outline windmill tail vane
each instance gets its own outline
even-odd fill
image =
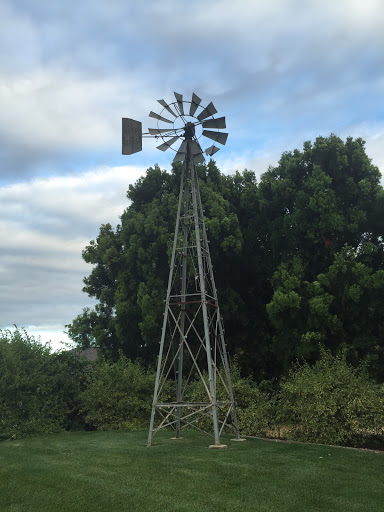
[[[122,119],[122,138],[123,154],[130,155],[142,150],[142,138],[153,138],[162,142],[157,148],[161,151],[171,150],[175,153],[173,161],[183,162],[172,252],[161,335],[147,446],[151,446],[154,435],[161,429],[173,430],[174,439],[181,439],[183,432],[192,429],[205,432],[213,437],[212,448],[226,447],[219,441],[222,433],[228,430],[235,434],[235,440],[240,440],[223,325],[213,271],[196,169],[195,165],[205,161],[201,144],[207,138],[222,145],[226,144],[228,133],[222,132],[226,125],[224,117],[214,118],[217,111],[212,102],[205,107],[201,105],[201,100],[194,92],[191,101],[185,101],[180,93],[175,93],[175,102],[169,103],[162,99],[158,101],[162,108],[161,113],[150,112],[149,117],[157,121],[157,126],[142,134],[142,124],[138,121],[126,118]],[[208,156],[215,154],[219,149],[214,143],[203,151]],[[169,397],[169,382],[173,382],[173,398]]]

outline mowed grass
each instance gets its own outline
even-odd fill
[[[271,511],[314,512],[318,511],[379,512],[384,511],[384,454],[322,446],[282,443],[253,439],[241,443],[223,439],[229,446],[224,450],[208,450],[209,437],[187,432],[183,440],[171,440],[169,431],[157,435],[151,448],[146,447],[146,432],[80,432],[47,436],[0,443],[0,512],[12,512],[93,512],[138,511],[143,512],[194,511]]]

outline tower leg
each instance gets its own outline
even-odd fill
[[[186,313],[185,309],[187,281],[187,264],[188,242],[188,222],[189,200],[189,163],[188,161],[184,163],[184,213],[182,221],[183,244],[182,255],[181,286],[181,308],[179,346],[178,368],[177,379],[177,401],[179,405],[182,401],[183,397],[182,389],[183,383],[183,357],[184,345],[185,323],[185,317]],[[181,428],[181,407],[178,406],[177,411],[176,438],[180,438]]]
[[[212,357],[207,309],[206,291],[205,284],[205,278],[202,257],[199,213],[197,205],[196,183],[197,181],[196,170],[193,165],[191,171],[192,173],[192,190],[193,208],[197,255],[201,296],[202,307],[204,328],[205,347],[207,360],[208,374],[210,389],[210,398],[212,406],[212,414],[215,444],[216,445],[220,445],[220,441],[218,425],[216,395],[216,388],[213,375],[212,362]]]
[[[226,347],[224,333],[223,324],[220,313],[219,307],[217,310],[217,320],[219,331],[219,340],[221,347],[225,369],[226,379],[227,381],[229,398],[232,405],[232,415],[236,438],[239,439],[240,437],[237,418],[235,402],[231,379],[230,373],[230,369]],[[208,269],[210,276],[212,289],[215,302],[218,304],[218,299],[213,270],[213,267],[209,251],[207,257]],[[204,214],[199,189],[198,180],[196,183],[197,190],[198,206],[199,215],[203,218]],[[206,227],[204,222],[202,228],[205,245],[207,247],[209,246]]]
[[[158,402],[160,385],[160,381],[163,365],[163,357],[165,337],[166,335],[169,306],[174,271],[176,250],[178,238],[180,220],[180,216],[183,197],[184,179],[185,169],[183,168],[180,185],[178,208],[175,229],[172,254],[170,268],[168,283],[165,309],[163,321],[162,330],[158,360],[152,407],[148,439],[147,445],[151,447],[154,430],[154,424],[156,409]]]

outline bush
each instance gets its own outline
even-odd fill
[[[246,435],[265,436],[271,425],[272,411],[272,406],[267,394],[261,391],[255,382],[248,378],[241,377],[239,368],[235,363],[231,371],[231,380],[236,406],[236,412],[240,434]],[[201,380],[197,380],[190,383],[188,389],[188,399],[194,401],[206,401],[208,397]],[[211,431],[213,428],[212,420],[209,416],[205,416],[198,420],[197,426],[206,431]],[[218,400],[227,400],[227,395],[226,390],[220,381],[218,381],[216,390]],[[219,420],[224,420],[227,410],[218,410],[218,416]],[[207,387],[209,387],[208,375],[205,372],[204,376]]]
[[[52,354],[49,345],[43,345],[23,330],[17,329],[13,332],[0,330],[0,439],[7,439],[36,434],[43,434],[60,431],[70,427],[69,417],[76,413],[76,400],[79,393],[82,368],[81,363],[72,358],[62,356],[58,354]]]
[[[273,406],[268,394],[261,391],[256,383],[250,378],[241,378],[238,366],[234,366],[231,372],[232,382],[236,405],[236,409],[239,429],[242,435],[266,436],[272,425],[273,413]]]
[[[382,444],[384,440],[384,389],[369,379],[365,370],[361,368],[356,369],[347,364],[344,354],[333,357],[328,351],[322,350],[320,359],[311,367],[308,363],[298,364],[290,371],[288,377],[282,380],[281,385],[279,409],[280,421],[288,426],[287,437],[298,440],[303,441],[345,445],[359,445],[364,446],[371,445],[374,440]]]
[[[104,430],[113,429],[135,429],[148,428],[156,373],[152,370],[145,370],[140,363],[131,361],[122,355],[116,363],[102,360],[93,363],[75,358],[71,352],[52,354],[49,346],[41,344],[21,329],[14,332],[0,330],[0,440],[35,434],[45,434],[62,430],[85,428]],[[231,375],[240,432],[245,435],[266,436],[276,423],[276,417],[287,438],[308,442],[375,447],[384,447],[384,387],[372,382],[363,368],[353,368],[346,361],[345,355],[332,356],[329,351],[321,350],[321,359],[312,366],[307,363],[297,363],[281,382],[279,391],[263,392],[258,385],[249,378],[241,378],[239,368],[234,364]],[[206,401],[208,396],[200,379],[189,383],[186,400]],[[212,418],[208,414],[196,421],[196,426],[208,431],[212,431]],[[162,397],[166,402],[173,396],[175,382],[168,382]],[[218,400],[227,398],[224,387],[218,382],[217,394]],[[219,417],[223,420],[227,411],[219,411]]]
[[[101,360],[96,363],[88,378],[87,386],[81,396],[81,409],[85,416],[87,427],[101,430],[118,429],[138,429],[148,427],[152,402],[155,377],[153,370],[146,371],[139,362],[133,362],[121,355],[117,363]]]

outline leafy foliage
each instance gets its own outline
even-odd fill
[[[347,138],[345,142],[331,134],[328,138],[318,137],[314,143],[305,142],[302,149],[284,153],[276,167],[270,167],[257,184],[254,172],[246,171],[229,176],[221,174],[213,161],[198,168],[200,186],[220,303],[224,319],[229,353],[236,356],[243,374],[251,374],[259,381],[279,378],[298,357],[314,363],[319,357],[319,342],[335,354],[347,347],[348,361],[357,365],[360,359],[365,359],[374,378],[384,381],[383,311],[381,307],[384,287],[384,191],[380,184],[380,172],[366,155],[363,140]],[[99,347],[108,359],[117,360],[120,349],[128,358],[150,364],[155,362],[158,350],[181,171],[180,164],[175,164],[169,174],[156,166],[128,190],[129,206],[122,215],[120,226],[103,225],[96,240],[90,242],[83,252],[83,259],[93,265],[93,270],[84,280],[84,291],[99,301],[94,310],[86,309],[68,327],[69,336],[84,348],[90,344]]]
[[[6,331],[0,331],[0,439],[6,439],[40,433],[49,433],[69,428],[74,428],[82,426],[78,414],[78,396],[82,387],[83,371],[83,363],[74,358],[71,354],[51,354],[49,346],[44,346],[22,330],[18,329],[14,332]]]
[[[304,358],[309,361],[315,361],[319,355],[319,343],[336,353],[345,347],[350,361],[357,365],[361,359],[369,363],[371,373],[380,380],[384,380],[384,371],[382,365],[384,358],[382,335],[384,324],[384,317],[381,305],[384,294],[384,271],[380,269],[375,271],[369,263],[369,258],[377,253],[377,246],[367,241],[356,250],[346,245],[333,255],[333,261],[324,273],[320,273],[311,281],[305,279],[305,265],[299,256],[293,258],[291,263],[282,263],[271,279],[275,290],[272,300],[267,306],[267,311],[275,332],[273,343],[274,351],[286,369],[295,357]]]
[[[0,440],[81,428],[104,430],[133,430],[148,428],[155,376],[153,369],[147,369],[138,361],[133,362],[123,355],[115,362],[102,358],[94,363],[79,360],[71,352],[52,354],[49,347],[41,344],[21,329],[14,332],[0,331]],[[269,393],[263,391],[269,384],[258,385],[249,377],[241,377],[238,364],[232,366],[232,383],[237,405],[238,422],[242,434],[262,436],[268,435],[278,422],[280,426],[289,427],[288,437],[302,441],[382,447],[384,443],[384,387],[369,379],[365,367],[355,368],[347,363],[345,353],[335,356],[321,348],[319,361],[312,365],[306,362],[295,365],[281,382],[280,389],[269,389]],[[208,399],[201,381],[191,382],[188,398],[196,401]],[[208,416],[198,426],[211,430],[211,420]],[[164,400],[170,400],[172,381],[164,391]],[[222,390],[219,384],[217,396],[219,400]]]
[[[249,377],[241,377],[239,367],[236,362],[231,369],[231,380],[236,406],[236,413],[239,430],[242,435],[262,436],[266,436],[273,423],[273,411],[272,401],[267,393],[261,391],[258,385]],[[187,388],[187,395],[185,399],[196,402],[203,402],[207,400],[207,393],[201,379],[190,382]],[[207,432],[212,431],[212,418],[210,414],[206,414],[197,420],[196,426]],[[217,384],[216,395],[218,400],[227,400],[228,394],[222,383],[218,380]],[[219,420],[223,422],[228,411],[226,407],[217,411]],[[209,381],[207,373],[203,374],[206,386],[209,390]],[[226,427],[227,431],[233,433],[233,428]]]
[[[102,360],[97,362],[89,376],[87,387],[81,395],[81,405],[88,428],[101,430],[122,429],[134,429],[147,428],[149,421],[155,376],[153,371],[147,371],[137,362],[132,362],[122,355],[117,362],[113,362]]]
[[[274,414],[273,402],[266,392],[261,391],[259,386],[250,378],[241,378],[239,368],[235,366],[231,372],[233,383],[233,389],[236,400],[236,410],[239,430],[242,435],[259,436],[267,436],[273,424]]]
[[[347,364],[344,354],[334,357],[327,351],[321,350],[321,357],[312,367],[307,363],[297,364],[282,381],[281,386],[279,411],[281,423],[290,425],[288,436],[296,440],[334,444],[359,444],[363,445],[375,438],[383,444],[384,440],[384,389],[370,380],[363,369],[356,369]]]

